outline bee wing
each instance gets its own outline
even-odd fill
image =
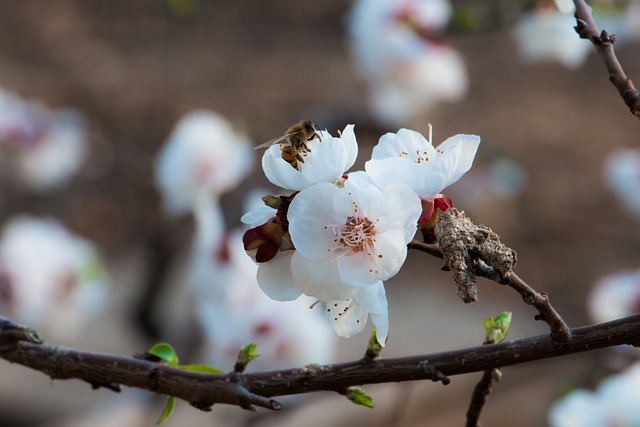
[[[282,142],[289,138],[289,137],[294,134],[286,134],[268,141],[257,146],[253,148],[255,150],[268,147]]]

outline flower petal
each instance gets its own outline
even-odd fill
[[[293,251],[280,252],[268,262],[259,264],[257,275],[258,284],[264,293],[271,298],[278,301],[289,301],[297,299],[302,293],[299,289],[294,286],[293,278],[290,267]]]
[[[372,313],[386,313],[388,309],[388,305],[383,281],[378,281],[372,285],[359,288],[355,296],[356,303],[365,310]]]
[[[422,210],[421,202],[417,194],[406,185],[400,182],[396,182],[384,188],[383,194],[387,201],[387,205],[389,208],[389,213],[383,217],[379,226],[383,230],[392,229],[397,229],[404,230],[404,236],[403,240],[404,244],[409,243],[414,237],[417,227],[417,222]]]
[[[269,181],[275,185],[288,190],[299,190],[308,186],[312,183],[299,171],[286,162],[281,156],[281,150],[280,146],[276,144],[267,149],[262,158],[262,166],[265,174]]]
[[[294,283],[297,288],[307,295],[315,297],[323,301],[340,300],[346,300],[353,297],[359,289],[346,284],[341,277],[336,262],[331,260],[314,260],[305,258],[296,250],[291,261],[291,270]]]
[[[445,186],[446,187],[454,183],[471,168],[475,156],[480,143],[480,137],[476,135],[459,134],[449,138],[439,145],[438,150],[441,154],[443,160],[450,156],[452,157],[450,161],[451,169],[450,177]]]
[[[337,300],[326,303],[326,313],[329,318],[334,329],[338,335],[347,338],[359,333],[364,329],[368,316],[368,312],[363,309],[351,299],[344,301]]]
[[[385,346],[388,333],[389,324],[388,313],[388,304],[383,282],[380,281],[373,285],[360,288],[355,297],[356,303],[363,309],[367,311],[371,314],[372,321],[376,329],[376,337],[378,342],[383,346]]]
[[[332,225],[344,224],[346,216],[342,216],[335,210],[334,206],[349,206],[348,194],[331,183],[318,183],[301,191],[293,200],[290,205],[288,211],[289,231],[293,242],[297,250],[306,258],[317,259],[333,257],[333,251],[336,247],[336,238]]]
[[[241,218],[241,222],[248,225],[252,228],[263,224],[276,215],[277,210],[272,208],[268,206],[261,206],[245,213]]]

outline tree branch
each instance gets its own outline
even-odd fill
[[[20,340],[11,345],[7,344],[0,349],[0,358],[43,372],[53,379],[81,379],[94,384],[118,384],[148,390],[159,394],[175,396],[202,410],[209,410],[214,403],[225,403],[247,408],[257,406],[277,410],[282,406],[270,397],[319,391],[341,391],[351,386],[379,383],[411,381],[427,379],[448,383],[448,376],[475,372],[623,344],[640,345],[640,314],[615,321],[572,329],[572,340],[560,344],[547,335],[439,353],[388,359],[365,359],[326,366],[312,365],[303,368],[259,373],[214,375],[188,371],[138,358],[87,352]],[[0,316],[0,336],[20,327]]]
[[[575,15],[577,22],[575,29],[581,38],[589,40],[593,43],[598,53],[602,58],[609,73],[609,79],[616,88],[627,106],[636,117],[640,120],[640,94],[634,86],[632,81],[627,77],[615,54],[613,45],[615,41],[615,35],[611,35],[605,30],[600,32],[594,20],[592,13],[592,8],[588,6],[584,0],[574,0],[576,10]]]
[[[492,390],[496,375],[500,372],[498,368],[493,368],[483,372],[482,378],[475,387],[474,390],[469,408],[466,415],[467,417],[466,427],[477,427],[480,415],[488,397]]]
[[[569,340],[571,336],[571,330],[551,304],[548,295],[545,293],[538,292],[518,276],[515,272],[511,272],[508,277],[503,277],[491,267],[478,259],[474,264],[474,271],[476,275],[492,280],[500,284],[508,286],[517,291],[522,297],[526,304],[531,305],[537,309],[539,313],[536,317],[536,320],[541,320],[548,324],[550,328],[552,338],[560,342],[565,342]],[[445,257],[437,244],[427,244],[414,239],[413,241],[408,244],[408,248],[424,252],[439,258]]]

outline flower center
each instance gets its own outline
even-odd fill
[[[351,249],[354,252],[360,252],[365,251],[370,254],[374,246],[375,240],[375,226],[373,221],[366,217],[348,216],[344,226],[339,226],[334,228],[334,233],[336,237],[336,243],[345,248]]]

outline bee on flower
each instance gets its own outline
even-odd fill
[[[291,301],[303,294],[317,298],[338,335],[349,337],[362,331],[370,315],[375,326],[378,342],[384,346],[388,332],[388,306],[384,282],[395,276],[401,268],[407,256],[407,245],[413,238],[424,215],[426,201],[445,200],[440,191],[458,179],[470,168],[479,143],[479,137],[471,135],[458,135],[449,139],[436,149],[419,133],[403,129],[397,133],[384,135],[374,150],[373,159],[366,163],[367,170],[343,174],[353,161],[337,163],[336,159],[345,159],[344,144],[328,145],[322,157],[314,157],[315,147],[308,156],[315,161],[329,160],[328,168],[340,165],[330,174],[314,174],[315,182],[308,180],[301,186],[284,188],[300,190],[288,196],[267,196],[262,199],[266,204],[245,214],[241,220],[251,227],[243,236],[244,249],[259,263],[257,275],[259,286],[272,300]],[[346,142],[356,144],[352,124],[340,135]],[[282,160],[284,171],[301,174],[309,161],[306,157],[300,172]],[[312,142],[320,146],[331,136],[322,134],[322,142]],[[264,167],[267,177],[273,171]],[[320,168],[321,162],[312,166]]]

